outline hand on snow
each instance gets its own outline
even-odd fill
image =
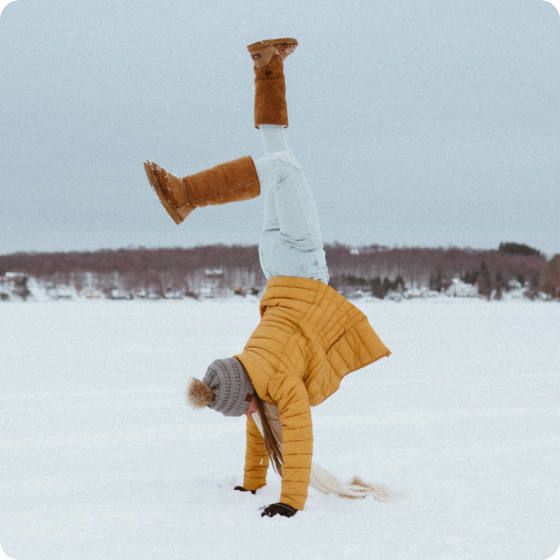
[[[236,490],[244,492],[248,492],[249,491],[254,495],[256,494],[256,490],[247,490],[241,486],[237,486],[233,489]]]
[[[262,508],[263,512],[261,515],[261,517],[267,516],[272,517],[278,514],[279,515],[287,517],[291,517],[295,515],[298,511],[292,507],[286,504],[280,503],[275,503],[277,504],[272,504],[266,507]]]

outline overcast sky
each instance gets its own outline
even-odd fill
[[[286,1],[164,0],[19,0],[6,6],[0,18],[0,255],[16,251],[90,250],[131,246],[163,247],[223,243],[256,244],[261,222],[263,199],[197,210],[180,226],[175,226],[149,187],[142,164],[146,157],[181,176],[245,155],[263,156],[259,134],[253,125],[253,70],[246,44],[267,38],[296,37],[300,45],[285,63],[290,124],[287,137],[314,190],[325,241],[365,245],[496,248],[501,241],[525,242],[551,255],[560,251],[560,18],[554,6],[542,0],[432,0]]]

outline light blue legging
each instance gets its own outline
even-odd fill
[[[313,279],[328,283],[329,278],[317,211],[311,191],[300,165],[289,150],[285,139],[283,126],[260,125],[261,132],[266,156],[255,162],[258,177],[265,195],[265,206],[263,223],[259,246],[259,254],[261,266],[267,280],[275,276],[292,276]]]

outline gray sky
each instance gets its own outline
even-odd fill
[[[253,71],[246,45],[265,38],[296,37],[300,45],[285,63],[290,121],[288,139],[314,190],[325,240],[355,245],[497,247],[500,241],[527,243],[551,254],[560,252],[560,16],[552,5],[541,0],[432,0],[286,1],[162,0],[19,0],[7,6],[0,19],[0,254],[16,251],[85,250],[131,246],[189,246],[211,243],[257,243],[263,199],[197,210],[180,226],[175,226],[149,187],[141,164],[147,157],[182,177],[243,155],[262,157],[260,137],[253,125]]]

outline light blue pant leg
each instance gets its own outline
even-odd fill
[[[255,162],[262,189],[265,193],[265,207],[262,232],[259,247],[260,262],[266,279],[276,276],[292,276],[315,279],[327,283],[329,279],[318,216],[312,193],[299,164],[288,150],[284,137],[284,130],[282,126],[261,125],[261,131],[267,156]]]

